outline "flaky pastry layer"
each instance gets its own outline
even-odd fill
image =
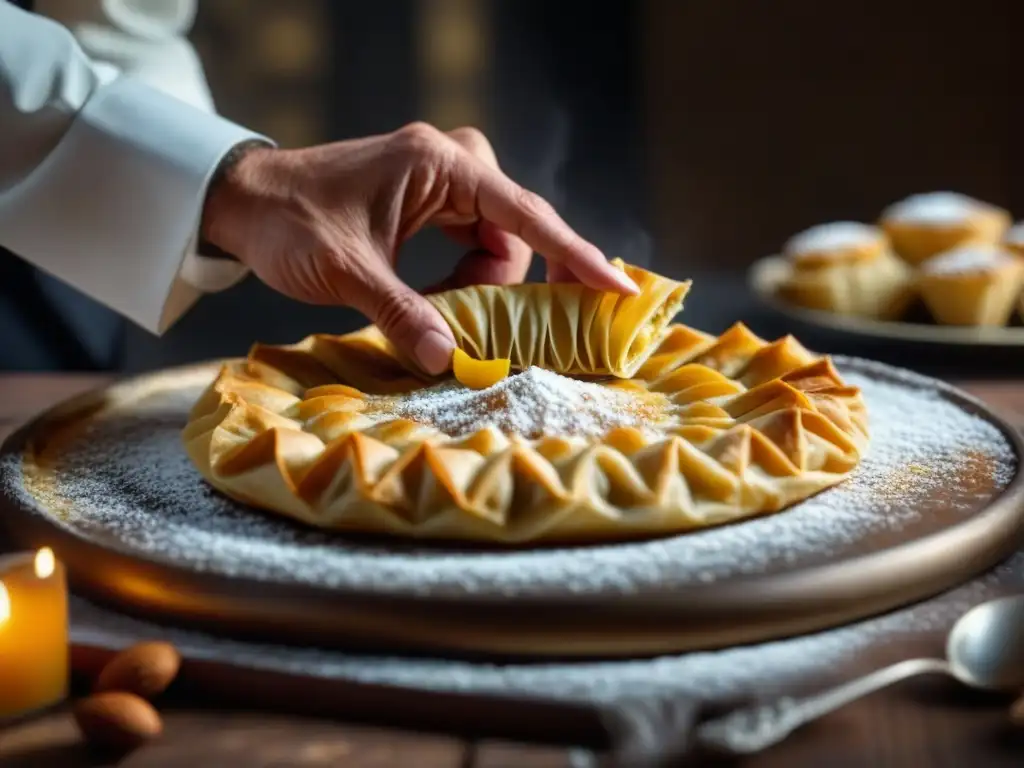
[[[228,363],[194,406],[182,436],[187,452],[208,483],[232,498],[321,528],[427,539],[470,540],[508,544],[608,541],[670,534],[776,511],[843,480],[855,468],[868,441],[867,415],[859,389],[845,385],[829,358],[814,356],[790,336],[768,344],[739,323],[718,338],[680,324],[669,324],[689,286],[625,265],[643,289],[639,297],[624,298],[569,285],[462,289],[431,298],[451,324],[461,348],[475,357],[508,357],[516,369],[539,365],[563,374],[611,375],[602,385],[622,388],[666,405],[656,428],[617,427],[598,437],[561,436],[521,437],[488,427],[458,437],[406,418],[384,418],[374,404],[435,383],[399,357],[374,327],[340,337],[316,336],[287,347],[255,346],[246,360]]]
[[[459,347],[477,359],[510,358],[513,367],[521,369],[536,366],[567,375],[610,375],[622,378],[631,378],[682,306],[691,281],[677,282],[626,264],[617,259],[611,263],[626,272],[640,286],[641,292],[635,296],[594,291],[577,284],[525,284],[511,287],[478,286],[428,297],[451,327]]]

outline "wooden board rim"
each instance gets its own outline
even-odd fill
[[[968,394],[943,385],[941,390],[954,404],[993,423],[1012,445],[1019,469],[1007,487],[982,511],[967,520],[900,546],[794,573],[698,585],[670,594],[649,593],[625,600],[555,595],[508,599],[482,596],[421,599],[234,578],[199,572],[155,556],[97,544],[74,530],[54,526],[40,504],[22,504],[4,494],[0,521],[9,539],[22,547],[52,546],[66,565],[73,588],[83,596],[139,616],[236,635],[297,643],[414,653],[511,658],[609,658],[675,653],[762,641],[830,628],[890,610],[943,592],[1004,560],[1020,546],[1024,529],[1024,476],[1020,471],[1024,450],[1020,435],[988,407]],[[205,363],[136,376],[76,396],[34,417],[4,441],[0,456],[19,455],[47,430],[94,411],[164,376],[212,374],[219,363]],[[837,363],[856,370],[858,360],[836,357]],[[893,569],[901,562],[904,580],[894,584]]]

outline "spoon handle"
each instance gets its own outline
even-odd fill
[[[771,704],[736,711],[721,718],[704,723],[697,731],[696,740],[700,747],[719,754],[740,755],[758,752],[781,741],[798,727],[835,710],[861,697],[913,676],[929,673],[951,673],[948,662],[937,659],[915,659],[901,662],[825,691],[802,698],[783,698]]]

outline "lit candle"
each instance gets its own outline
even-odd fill
[[[66,697],[69,679],[68,610],[65,571],[49,548],[43,548],[35,553],[21,553],[0,557],[0,719],[15,717],[56,704]]]

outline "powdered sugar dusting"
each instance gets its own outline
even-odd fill
[[[1024,246],[1024,222],[1018,222],[1007,231],[1004,239],[1006,243],[1018,246]]]
[[[870,245],[878,241],[881,232],[876,227],[857,222],[841,221],[814,226],[792,237],[784,247],[785,252],[791,256],[797,257],[812,252],[820,252],[824,255],[840,255],[846,250]]]
[[[982,211],[989,210],[991,206],[963,194],[943,191],[911,195],[905,199],[890,206],[884,211],[883,216],[891,221],[941,226],[961,223]]]
[[[418,690],[513,695],[583,702],[606,701],[644,697],[683,697],[698,701],[727,701],[756,694],[765,697],[842,679],[897,660],[907,653],[941,654],[942,636],[959,616],[982,600],[1024,588],[1024,552],[979,579],[939,597],[888,614],[819,633],[713,651],[622,661],[595,661],[516,664],[474,663],[437,658],[407,658],[361,655],[329,650],[241,642],[178,628],[160,627],[102,610],[79,599],[72,598],[72,638],[79,643],[124,647],[137,640],[160,637],[171,641],[189,658],[216,660],[257,669],[407,687]]]
[[[456,382],[447,382],[411,393],[397,400],[381,399],[381,407],[388,416],[405,418],[432,426],[450,436],[455,437],[471,434],[489,426],[506,433],[533,439],[546,435],[579,436],[601,436],[616,427],[647,425],[658,420],[662,408],[655,398],[574,379],[537,367],[531,367],[482,390],[470,389]],[[371,412],[376,406],[372,399],[368,402]]]
[[[228,501],[205,485],[181,448],[179,430],[198,391],[159,392],[133,405],[133,414],[115,412],[96,423],[69,448],[60,468],[59,493],[73,503],[73,513],[62,523],[82,533],[202,571],[252,578],[399,594],[452,595],[479,594],[631,594],[657,586],[671,588],[823,564],[851,554],[866,536],[893,543],[937,517],[952,522],[970,517],[1013,476],[1017,464],[1011,445],[995,426],[958,408],[938,394],[943,384],[877,364],[836,359],[849,383],[862,387],[872,422],[872,443],[860,467],[848,481],[786,511],[735,525],[654,541],[583,548],[494,553],[399,542],[369,542],[315,531]],[[953,496],[935,501],[930,492],[940,486]],[[18,470],[8,467],[2,474],[8,483]]]
[[[1016,257],[999,247],[985,244],[967,244],[937,255],[926,261],[921,267],[922,272],[934,275],[947,275],[990,272],[1015,262]]]

